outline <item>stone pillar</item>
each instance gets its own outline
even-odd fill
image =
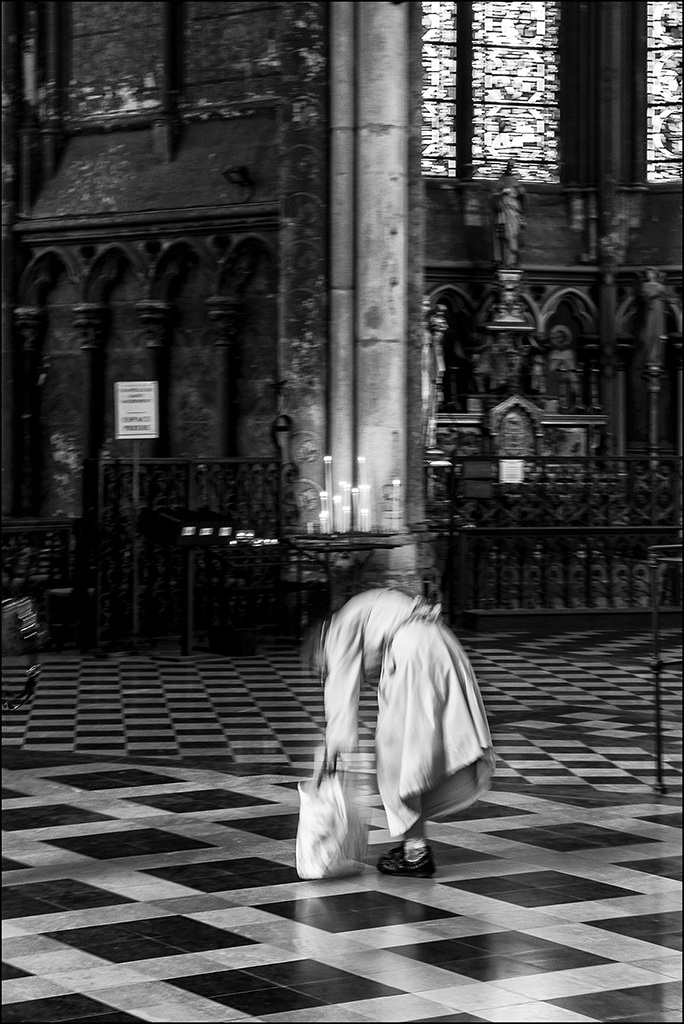
[[[20,475],[16,452],[19,444],[15,390],[17,367],[14,343],[13,307],[14,301],[14,267],[12,230],[15,218],[17,195],[16,189],[18,156],[16,131],[18,92],[18,39],[15,3],[4,3],[2,9],[2,90],[3,94],[2,111],[3,168],[2,179],[2,248],[1,252],[2,296],[2,319],[1,323],[2,357],[2,462],[3,469],[2,506],[3,515],[11,514],[15,496],[15,481]]]
[[[354,477],[354,460],[356,443],[354,421],[355,364],[354,355],[354,259],[355,237],[354,208],[354,172],[356,139],[355,120],[354,76],[355,61],[354,38],[355,4],[336,0],[330,6],[330,30],[332,43],[330,54],[330,179],[331,201],[330,292],[330,397],[327,453],[332,454],[334,474],[333,489],[337,491],[339,480],[352,481]]]
[[[616,345],[616,395],[615,418],[615,455],[622,457],[626,455],[627,439],[627,367],[629,355],[633,350],[633,343],[631,338],[626,336],[619,336]],[[591,412],[596,410],[592,407]],[[592,406],[594,404],[592,395]]]
[[[216,366],[216,449],[218,457],[234,457],[237,453],[235,423],[235,381],[232,369],[239,322],[243,312],[243,303],[239,300],[222,296],[212,296],[207,302],[209,319],[216,325],[216,336],[215,346],[217,355]]]
[[[20,436],[15,450],[17,454],[16,494],[14,503],[19,515],[35,516],[40,515],[41,488],[40,399],[40,372],[45,326],[44,310],[37,307],[18,307],[15,311],[15,324],[21,339],[21,368],[20,372],[21,416]]]
[[[81,340],[80,347],[86,362],[84,378],[85,393],[83,397],[83,456],[85,460],[98,458],[103,436],[104,412],[104,322],[105,308],[95,303],[84,303],[74,307],[74,318],[73,325]]]
[[[60,95],[61,79],[60,59],[63,51],[60,38],[60,27],[63,5],[52,3],[45,6],[46,25],[45,38],[45,82],[41,93],[39,114],[42,173],[42,181],[47,182],[53,174],[56,168],[61,138],[61,99]]]
[[[684,436],[683,407],[684,403],[683,388],[682,353],[682,334],[679,332],[670,336],[673,343],[673,349],[675,354],[676,364],[676,390],[675,399],[677,411],[677,455],[682,458],[684,443]]]
[[[172,307],[170,303],[160,300],[142,300],[136,304],[136,313],[147,334],[147,347],[150,353],[150,379],[158,381],[159,421],[159,437],[152,442],[152,457],[159,458],[167,457],[169,450],[169,432],[168,411],[169,391],[168,336]]]
[[[402,481],[404,495],[407,481],[407,451],[408,249],[409,5],[366,2],[355,5],[357,54],[356,95],[357,125],[356,195],[356,399],[357,455],[366,456],[375,524],[388,526],[393,479]],[[405,500],[400,500],[397,527],[402,530],[406,522]]]

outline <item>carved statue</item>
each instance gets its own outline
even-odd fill
[[[443,351],[443,338],[448,328],[448,322],[445,313],[445,307],[440,304],[432,311],[429,300],[426,296],[423,301],[423,339],[421,355],[421,388],[423,420],[426,447],[434,447],[436,440],[436,416],[443,397],[442,382],[446,366]]]
[[[668,290],[664,283],[664,274],[651,267],[646,269],[643,273],[640,284],[639,293],[643,303],[642,325],[639,335],[644,355],[644,364],[658,366],[662,365],[664,352],[663,340],[667,338],[666,329],[666,309],[665,302],[669,295]]]
[[[555,374],[558,382],[559,392],[566,391],[565,400],[567,405],[576,405],[580,395],[580,375],[572,342],[572,335],[569,329],[562,325],[556,325],[550,332],[549,336],[550,350],[547,360],[547,371],[549,375]]]
[[[492,195],[492,201],[494,220],[495,248],[495,257],[505,267],[516,268],[519,264],[520,236],[525,223],[526,192],[514,170],[514,160],[509,160],[502,175],[495,184]]]

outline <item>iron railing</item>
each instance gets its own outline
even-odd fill
[[[84,489],[90,566],[96,582],[96,644],[108,646],[137,635],[149,638],[179,634],[185,597],[183,555],[180,548],[161,542],[152,533],[139,530],[140,512],[174,507],[219,513],[235,533],[248,530],[258,538],[279,538],[293,511],[283,501],[287,476],[280,459],[231,458],[196,460],[156,459],[98,461],[87,464]],[[205,596],[222,590],[233,595],[232,616],[240,593],[254,609],[256,581],[271,577],[262,564],[261,552],[268,551],[269,565],[273,560],[273,544],[256,554],[249,569],[231,570],[218,550],[206,553],[196,562],[195,587],[204,597],[204,607],[215,606]],[[250,578],[250,587],[244,582],[246,573]]]
[[[530,457],[519,459],[469,457],[434,460],[427,466],[428,508],[431,521],[449,535],[449,549],[444,583],[452,621],[458,621],[466,612],[527,610],[532,613],[565,609],[649,609],[648,545],[681,540],[682,464],[678,457],[594,457],[586,458]],[[676,587],[667,596],[671,606],[680,607],[681,596]]]

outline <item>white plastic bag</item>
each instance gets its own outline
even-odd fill
[[[331,774],[322,774],[299,784],[300,810],[296,842],[296,869],[300,878],[307,880],[349,876],[364,871],[368,840],[368,812],[359,801],[347,777],[336,772]]]

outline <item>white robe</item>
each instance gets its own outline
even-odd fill
[[[458,640],[423,601],[393,590],[375,589],[354,597],[333,615],[324,641],[326,741],[329,750],[352,750],[358,745],[358,701],[362,681],[378,681],[378,716],[376,732],[376,754],[379,790],[385,807],[391,836],[403,835],[420,816],[436,818],[469,806],[490,787],[495,759],[484,706],[470,662]]]

